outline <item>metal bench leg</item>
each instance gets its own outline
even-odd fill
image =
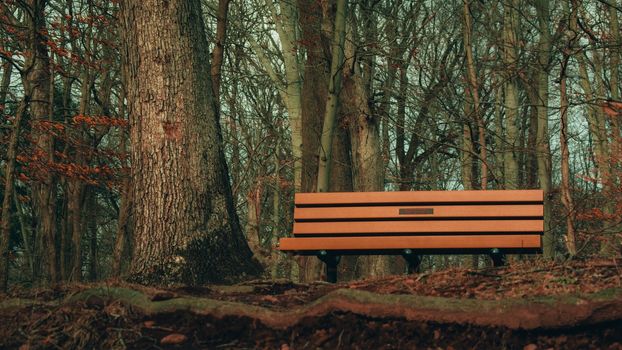
[[[500,267],[505,265],[506,263],[506,256],[497,249],[493,249],[490,254],[490,256],[493,262],[493,266],[496,267]]]
[[[420,272],[419,267],[420,267],[421,259],[419,255],[414,254],[412,250],[410,249],[404,249],[402,255],[405,260],[407,264],[407,273],[409,274],[416,273]]]
[[[337,279],[337,267],[340,261],[341,256],[339,255],[330,254],[325,251],[319,251],[318,258],[325,263],[326,269],[326,281],[330,283],[336,283]]]

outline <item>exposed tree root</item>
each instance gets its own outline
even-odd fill
[[[276,329],[284,329],[295,325],[305,318],[319,318],[334,312],[355,314],[368,317],[385,318],[401,318],[411,321],[427,321],[446,323],[468,324],[482,326],[505,327],[511,329],[526,329],[576,327],[618,320],[622,320],[622,289],[614,288],[591,294],[495,300],[458,299],[411,295],[386,295],[351,289],[337,289],[308,304],[285,310],[280,310],[234,302],[206,298],[169,295],[169,300],[151,301],[156,299],[136,290],[124,287],[98,287],[80,291],[58,302],[45,302],[45,306],[64,306],[80,303],[88,305],[106,305],[115,302],[131,307],[148,317],[169,313],[184,312],[221,319],[232,317],[247,318],[258,321],[269,327]],[[0,312],[5,313],[12,309],[16,310],[43,304],[35,300],[17,299],[8,299],[0,303]]]

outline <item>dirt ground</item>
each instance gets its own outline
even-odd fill
[[[622,263],[618,260],[586,260],[561,264],[528,262],[514,264],[508,268],[479,270],[457,269],[336,284],[319,283],[295,284],[288,281],[253,281],[231,286],[211,286],[187,288],[151,288],[112,281],[85,285],[65,285],[43,290],[12,290],[9,294],[0,296],[0,349],[72,349],[76,348],[187,349],[443,349],[622,349]]]

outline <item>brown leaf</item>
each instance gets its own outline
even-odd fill
[[[265,295],[267,296],[263,296],[261,299],[264,301],[275,303],[279,301],[278,300],[276,297],[269,295]]]
[[[529,344],[525,346],[524,346],[523,350],[537,350],[538,348],[539,347],[535,344],[531,343],[532,344]]]
[[[153,328],[155,325],[155,321],[148,320],[150,321],[145,321],[144,323],[144,327],[147,328]]]
[[[186,341],[187,340],[187,336],[177,333],[173,333],[163,337],[159,342],[163,345],[171,345],[180,344]]]

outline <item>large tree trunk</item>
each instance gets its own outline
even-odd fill
[[[261,267],[254,258],[243,235],[234,207],[222,143],[222,137],[210,78],[209,55],[199,0],[147,1],[132,0],[121,2],[121,19],[123,31],[127,84],[127,95],[130,118],[133,196],[134,249],[130,273],[133,280],[143,283],[173,283],[178,282],[192,284],[228,280],[237,280],[260,273]]]
[[[34,123],[51,120],[51,81],[50,58],[48,52],[45,22],[45,9],[47,1],[43,0],[29,0],[28,5],[31,12],[26,18],[30,35],[28,39],[28,58],[25,64],[25,72],[24,87],[31,97],[30,113]],[[34,215],[37,231],[37,245],[35,254],[41,254],[41,265],[38,266],[36,278],[40,278],[43,283],[50,282],[54,283],[58,281],[58,276],[55,231],[55,176],[49,171],[40,175],[39,180],[33,184],[32,191]],[[35,149],[41,162],[53,163],[53,138],[49,132],[43,130],[34,132],[32,136]]]

